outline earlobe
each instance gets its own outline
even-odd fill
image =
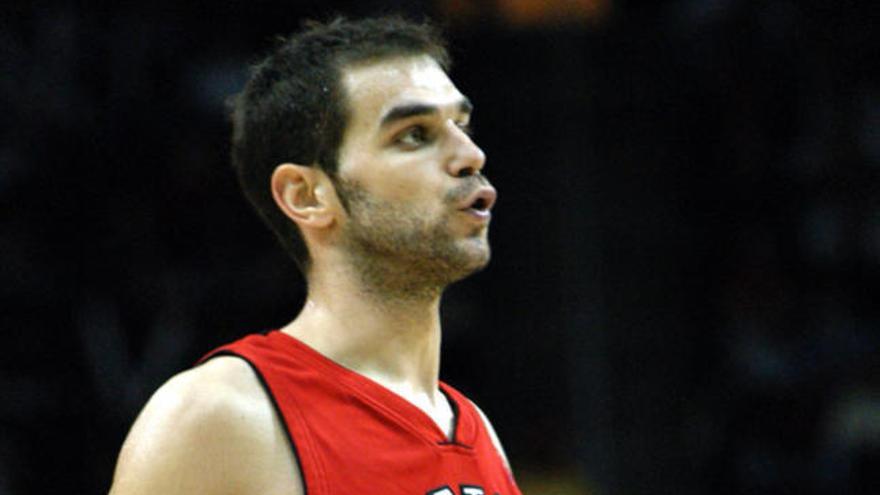
[[[273,197],[277,206],[292,220],[302,228],[323,228],[329,226],[333,221],[332,209],[328,206],[326,195],[323,190],[325,181],[322,173],[318,168],[288,163],[277,166],[271,178],[271,188]]]

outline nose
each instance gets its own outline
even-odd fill
[[[481,171],[484,165],[486,158],[485,154],[480,147],[476,145],[469,135],[463,130],[453,123],[452,137],[452,155],[449,162],[449,174],[455,177],[466,177],[474,175]]]

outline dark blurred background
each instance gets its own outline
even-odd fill
[[[156,387],[213,347],[250,332],[280,327],[296,314],[304,294],[299,276],[239,194],[227,158],[228,125],[223,101],[242,87],[248,66],[271,47],[274,35],[292,32],[304,18],[338,12],[356,16],[394,11],[433,17],[448,27],[456,58],[453,79],[476,102],[476,138],[489,156],[486,172],[501,192],[492,229],[494,260],[488,270],[452,288],[445,299],[443,377],[471,395],[493,419],[526,494],[877,494],[880,454],[880,63],[876,1],[614,0],[254,1],[222,2],[7,2],[0,9],[0,280],[0,494],[103,493],[109,488],[116,454],[136,414]]]

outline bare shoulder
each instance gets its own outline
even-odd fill
[[[176,375],[157,390],[137,418],[121,450],[110,495],[173,494],[297,494],[301,493],[299,474],[283,429],[255,373],[245,361],[234,357],[217,357],[200,366]]]

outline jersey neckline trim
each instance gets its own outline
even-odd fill
[[[453,424],[451,430],[451,435],[447,436],[436,422],[424,411],[392,390],[362,373],[352,370],[322,354],[299,339],[280,330],[274,330],[265,334],[266,338],[283,340],[286,345],[292,345],[300,351],[298,357],[308,359],[311,364],[338,378],[353,392],[368,400],[377,407],[387,412],[422,436],[432,443],[442,446],[454,445],[471,449],[470,445],[465,444],[467,436],[463,430],[461,395],[446,383],[438,380],[438,388],[449,404],[453,413]]]

